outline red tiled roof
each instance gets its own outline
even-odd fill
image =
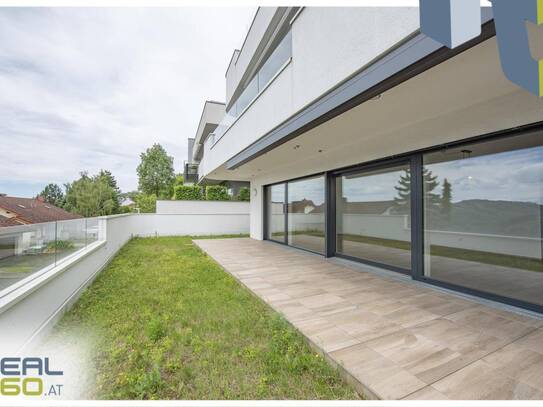
[[[0,216],[0,227],[15,226],[21,225],[22,224],[18,222],[14,219],[1,216]]]
[[[82,218],[82,216],[68,212],[62,209],[43,201],[29,198],[21,198],[4,196],[0,196],[0,208],[15,214],[23,223],[39,223],[60,220],[65,220]],[[0,224],[0,226],[9,226],[5,224]],[[0,216],[0,218],[7,218]]]

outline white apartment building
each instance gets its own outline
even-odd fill
[[[225,180],[250,182],[251,194],[250,234],[253,239],[267,239],[330,257],[337,256],[410,275],[413,279],[539,311],[543,309],[542,221],[543,217],[543,104],[540,100],[507,80],[501,69],[491,8],[482,10],[481,35],[454,49],[448,49],[420,32],[418,8],[398,7],[353,8],[263,7],[258,9],[240,50],[234,50],[226,71],[225,103],[214,107],[221,112],[212,130],[198,135],[189,154],[198,165],[198,181],[204,183]]]

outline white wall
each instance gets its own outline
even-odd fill
[[[101,230],[105,230],[105,241],[95,243],[79,253],[75,257],[44,273],[25,285],[0,298],[0,348],[4,354],[13,354],[46,333],[62,315],[77,299],[83,290],[132,236],[210,235],[235,234],[247,233],[249,229],[249,215],[245,213],[215,214],[206,214],[139,214],[119,215],[101,218]]]
[[[229,201],[192,201],[170,200],[157,200],[156,209],[156,214],[242,214],[249,215],[249,202]]]

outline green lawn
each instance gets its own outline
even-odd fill
[[[341,379],[337,371],[309,349],[299,333],[266,305],[254,296],[194,245],[189,237],[159,237],[132,240],[124,247],[58,325],[52,337],[84,331],[92,343],[91,358],[96,375],[96,386],[85,395],[89,398],[122,399],[349,399],[358,398],[353,388]]]

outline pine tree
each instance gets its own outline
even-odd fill
[[[452,186],[450,182],[449,182],[446,177],[443,182],[442,194],[441,199],[441,211],[449,217],[451,212],[452,206]]]
[[[397,190],[398,196],[394,198],[394,209],[397,213],[404,214],[408,214],[410,209],[411,197],[411,173],[410,169],[406,169],[403,175],[401,175],[398,184],[395,188]],[[438,206],[441,199],[439,195],[433,192],[438,185],[437,176],[434,176],[430,170],[426,168],[423,168],[422,172],[423,178],[425,206]]]

